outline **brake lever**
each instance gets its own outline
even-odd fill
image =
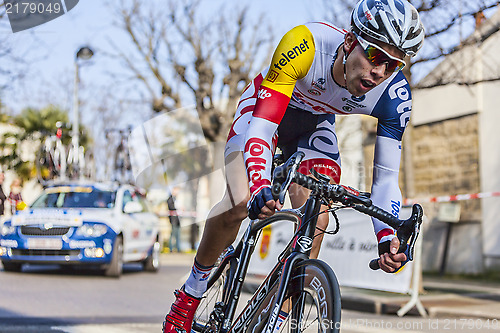
[[[400,228],[401,232],[399,231],[397,232],[400,243],[400,248],[398,252],[402,252],[406,251],[406,247],[409,246],[408,258],[411,262],[413,259],[414,249],[417,238],[420,231],[420,226],[422,222],[423,210],[421,206],[417,204],[414,204],[412,210],[412,214],[410,218],[404,222]]]
[[[287,175],[284,182],[280,185],[279,183],[274,183],[271,188],[271,191],[274,199],[279,201],[283,204],[285,200],[285,195],[290,185],[293,180],[295,174],[303,159],[305,155],[304,153],[299,151],[294,154],[292,161],[291,159],[292,164],[287,171]],[[279,167],[275,168],[275,173],[277,170],[282,171]],[[275,179],[275,177],[272,178]]]
[[[413,261],[414,251],[417,239],[420,232],[420,229],[422,221],[422,217],[420,217],[419,221],[415,224],[413,233],[409,243],[408,259],[411,261]]]
[[[413,262],[414,256],[414,250],[417,239],[420,232],[420,227],[422,222],[423,214],[423,208],[418,204],[414,204],[412,210],[412,214],[410,218],[404,221],[400,227],[397,232],[397,236],[400,242],[400,246],[397,253],[403,253],[408,249],[408,260]],[[379,258],[373,260],[369,263],[369,267],[373,270],[376,270],[380,268],[379,263]]]

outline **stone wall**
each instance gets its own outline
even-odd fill
[[[446,120],[413,127],[412,143],[414,170],[414,181],[415,197],[420,198],[480,192],[478,117],[477,113]],[[481,244],[481,200],[458,201],[460,208],[460,221],[451,225],[440,220],[438,214],[441,203],[428,203],[423,205],[427,221],[423,231],[423,271],[439,271],[443,269],[449,273],[461,273],[476,274],[483,271]],[[449,232],[448,253],[445,260],[445,243]]]
[[[412,132],[405,133],[403,140],[409,140],[412,148],[413,176],[414,182],[411,187],[414,192],[414,198],[422,198],[480,192],[478,114],[470,114],[450,119],[412,127]],[[480,273],[483,269],[481,246],[481,204],[480,200],[459,201],[461,209],[460,222],[451,226],[448,249],[448,254],[444,268],[447,273]],[[443,257],[445,253],[445,243],[448,230],[448,223],[439,220],[438,214],[441,203],[428,203],[423,205],[427,219],[422,233],[423,239],[423,271],[439,271],[444,262]],[[376,133],[376,121],[366,118],[363,122],[363,129],[364,135],[363,145],[365,164],[366,186],[370,189],[372,178],[373,149]],[[404,164],[402,159],[400,173],[400,187],[405,198],[405,183]]]
[[[452,119],[414,127],[412,138],[414,174],[415,197],[444,196],[459,194],[480,192],[478,118],[477,113]],[[479,222],[481,218],[479,200],[460,201],[461,209],[461,221],[469,221]]]

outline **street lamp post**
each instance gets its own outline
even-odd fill
[[[74,83],[73,106],[72,136],[72,145],[73,151],[71,163],[74,167],[79,166],[82,161],[79,160],[79,145],[80,147],[79,138],[79,80],[79,64],[78,59],[87,60],[93,56],[93,51],[89,47],[85,46],[80,48],[77,52],[75,56],[75,74]],[[79,170],[80,179],[83,175],[83,170]]]

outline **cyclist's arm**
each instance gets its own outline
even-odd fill
[[[270,172],[275,141],[275,133],[290,100],[296,81],[304,77],[310,69],[314,58],[315,50],[313,36],[307,27],[301,25],[289,31],[281,40],[275,51],[267,74],[260,87],[254,112],[245,139],[244,155],[250,189],[252,197],[264,187],[270,185]]]
[[[378,118],[377,136],[375,146],[373,180],[372,189],[372,199],[374,204],[399,217],[402,199],[398,181],[401,156],[401,142],[403,134],[409,120],[411,111],[411,92],[407,80],[400,71],[391,81],[380,98],[372,113],[372,115]],[[374,218],[372,220],[376,236],[379,242],[390,241],[394,236],[394,230],[384,223]]]
[[[391,138],[377,135],[375,148],[372,193],[371,197],[374,204],[398,217],[401,207],[402,197],[398,182],[401,153],[401,141]],[[394,230],[386,224],[372,217],[374,229],[378,242],[390,241],[394,236]]]

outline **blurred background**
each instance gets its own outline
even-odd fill
[[[222,197],[222,152],[240,94],[253,77],[267,66],[272,52],[282,35],[295,26],[310,21],[325,20],[345,29],[349,27],[349,14],[355,0],[269,1],[137,0],[85,0],[61,17],[37,27],[13,33],[7,17],[5,3],[0,6],[0,165],[6,176],[2,186],[6,194],[15,178],[22,179],[22,197],[29,204],[49,181],[73,181],[85,179],[132,183],[146,189],[158,215],[163,219],[165,234],[169,233],[167,197],[173,190],[177,195],[176,205],[181,221],[181,249],[196,249],[206,213]],[[418,56],[408,60],[404,72],[411,83],[413,99],[412,119],[404,136],[400,183],[405,203],[421,202],[427,215],[423,238],[423,270],[429,272],[479,274],[500,269],[500,133],[497,122],[500,118],[496,103],[500,86],[500,16],[498,0],[412,0],[426,28],[426,41]],[[342,183],[363,190],[370,190],[376,121],[368,116],[337,117],[337,127],[342,158]]]

